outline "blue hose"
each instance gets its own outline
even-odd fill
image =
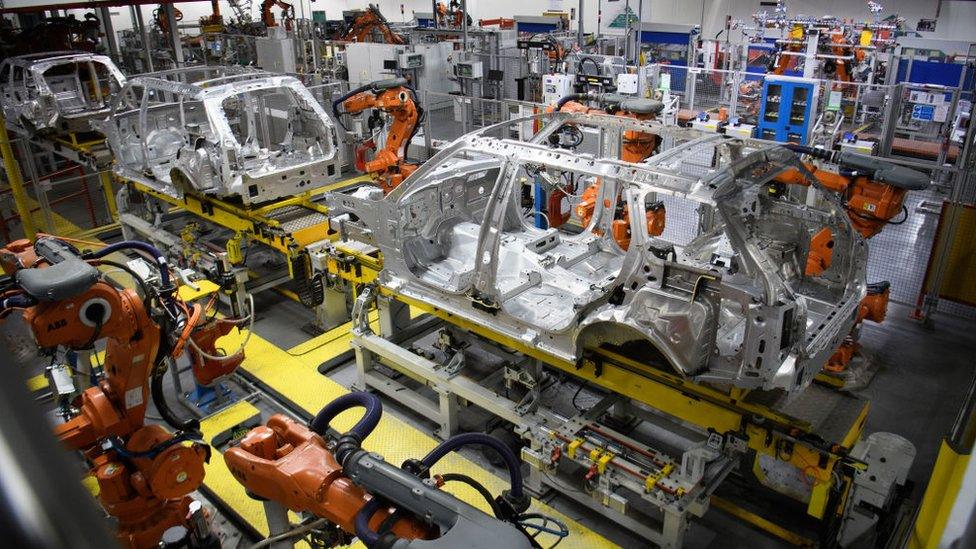
[[[365,440],[378,424],[382,414],[382,404],[379,398],[374,394],[365,392],[351,392],[334,400],[321,409],[310,424],[310,429],[324,437],[331,421],[341,413],[354,407],[362,407],[366,409],[361,419],[350,429],[349,433],[358,436],[360,442]]]
[[[356,515],[354,524],[356,535],[364,545],[368,548],[374,547],[379,541],[379,535],[369,527],[369,522],[373,516],[380,508],[381,505],[378,497],[372,497],[360,510]]]
[[[35,304],[36,300],[25,294],[15,294],[13,296],[0,300],[0,310],[4,310],[12,307],[23,308],[29,307]]]
[[[509,471],[512,496],[519,498],[523,497],[523,479],[518,459],[510,448],[496,438],[483,433],[462,433],[444,441],[425,456],[422,461],[427,468],[431,468],[443,457],[452,451],[468,445],[480,445],[492,448],[503,458]]]

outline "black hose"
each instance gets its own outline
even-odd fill
[[[496,518],[504,519],[502,511],[497,502],[486,487],[478,482],[473,478],[463,474],[457,473],[447,473],[439,476],[445,483],[450,482],[460,482],[466,484],[478,492],[487,502]]]
[[[171,288],[170,275],[167,260],[157,248],[147,243],[139,241],[129,240],[109,245],[102,249],[86,255],[83,259],[100,259],[117,251],[128,249],[136,249],[147,253],[153,257],[157,265],[160,275],[161,282],[164,288]]]
[[[150,306],[153,296],[150,292],[148,287],[144,280],[131,268],[121,263],[109,260],[101,259],[98,259],[88,262],[95,265],[105,265],[122,270],[128,274],[139,287],[142,292],[145,306],[149,315],[152,316],[151,306]]]
[[[380,535],[369,527],[369,522],[372,517],[380,508],[381,504],[378,497],[375,496],[364,505],[356,515],[354,524],[356,536],[360,539],[367,548],[371,548],[377,545]]]
[[[410,144],[418,132],[420,127],[424,120],[426,115],[426,112],[421,105],[415,89],[411,86],[405,86],[412,96],[418,115],[414,128],[406,142],[404,150],[404,161],[408,160]]]
[[[338,107],[348,99],[359,93],[369,90],[372,84],[366,84],[348,92],[332,102],[332,110],[337,122],[339,123],[346,132],[350,132],[348,128],[343,122]]]
[[[486,446],[495,449],[505,462],[510,475],[511,493],[515,498],[523,498],[523,478],[518,459],[510,448],[497,439],[483,433],[462,433],[445,440],[432,450],[422,459],[422,463],[429,469],[450,452],[465,446],[474,445]]]
[[[345,435],[351,434],[357,436],[361,444],[375,428],[382,415],[382,403],[376,395],[365,392],[352,392],[335,399],[324,407],[320,411],[310,423],[310,428],[321,436],[325,436],[330,422],[341,413],[355,407],[362,407],[366,409],[362,417]]]
[[[579,69],[582,74],[587,75],[600,76],[601,71],[600,70],[600,65],[591,57],[584,57],[579,64]],[[583,69],[583,65],[588,61],[592,63],[596,69],[596,73],[586,73]]]
[[[163,420],[170,426],[176,430],[195,433],[199,432],[200,425],[198,420],[194,418],[185,421],[180,419],[167,404],[163,390],[163,374],[164,370],[157,368],[151,377],[150,386],[152,399]]]
[[[833,162],[836,155],[833,151],[829,151],[825,149],[811,147],[792,143],[784,143],[783,147],[796,153],[812,156],[816,158],[830,162]]]
[[[571,101],[576,101],[585,100],[590,98],[589,94],[583,93],[573,93],[565,96],[561,98],[556,102],[555,107],[555,111],[560,111],[563,106],[567,103]]]

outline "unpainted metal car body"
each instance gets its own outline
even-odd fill
[[[436,155],[388,196],[367,187],[352,194],[330,193],[326,201],[341,236],[378,246],[384,258],[379,283],[398,294],[430,304],[563,361],[580,362],[586,349],[609,345],[620,352],[691,379],[738,387],[798,391],[809,383],[853,326],[858,305],[865,293],[866,245],[851,225],[842,204],[828,192],[816,207],[790,192],[771,192],[775,175],[797,167],[819,188],[792,152],[770,143],[699,134],[689,130],[607,116],[557,113],[531,143],[489,136],[489,129],[463,136]],[[599,197],[590,224],[581,231],[536,228],[520,203],[521,187],[539,181],[578,181],[578,189],[599,181]],[[596,127],[605,132],[645,131],[680,144],[638,165],[549,146],[548,135],[567,124]],[[689,202],[698,215],[696,235],[687,240],[651,236],[644,213],[662,200]],[[818,276],[807,276],[805,267],[813,236],[826,228],[832,232],[833,262]],[[631,238],[626,250],[611,236],[613,222],[629,219]],[[501,125],[526,123],[530,118]]]
[[[69,51],[27,55],[8,58],[0,64],[0,101],[7,124],[10,128],[31,133],[56,132],[83,132],[91,130],[91,122],[108,116],[110,100],[124,86],[126,79],[109,57],[90,53]]]
[[[226,198],[238,198],[245,203],[260,203],[309,191],[332,182],[338,177],[339,165],[336,134],[332,120],[302,83],[294,77],[227,67],[195,67],[132,77],[112,105],[111,118],[102,126],[116,159],[115,170],[121,177],[138,182],[167,195],[182,199],[186,191]]]

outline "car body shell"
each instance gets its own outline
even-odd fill
[[[489,137],[491,129],[467,134],[446,147],[386,197],[374,189],[360,189],[355,194],[329,193],[326,201],[341,236],[375,245],[383,254],[379,283],[393,292],[422,301],[563,361],[580,362],[588,348],[611,345],[688,379],[752,389],[800,390],[811,381],[853,326],[858,305],[865,293],[865,244],[851,226],[842,204],[827,191],[815,207],[793,192],[773,193],[775,176],[791,168],[805,171],[793,152],[766,142],[731,138],[615,117],[558,113],[531,143]],[[519,207],[520,188],[526,185],[526,173],[551,182],[568,173],[579,181],[600,182],[600,197],[589,225],[578,233],[533,227]],[[566,124],[595,126],[606,132],[645,131],[678,144],[638,165],[547,146],[547,135]],[[687,201],[698,211],[698,234],[687,243],[651,236],[642,220],[650,202],[664,199]],[[812,235],[826,228],[832,232],[834,247],[832,265],[818,276],[806,276],[804,269]],[[622,217],[618,202],[629,211],[631,242],[625,251],[611,236],[611,224]],[[503,129],[533,121],[529,118],[498,125]]]
[[[261,203],[306,192],[335,181],[339,173],[339,157],[336,134],[332,120],[302,83],[295,77],[228,67],[195,67],[132,77],[112,105],[111,118],[102,126],[116,159],[115,171],[121,177],[138,182],[166,195],[182,198],[186,192],[237,199],[245,203]]]
[[[91,122],[108,116],[110,100],[125,84],[126,78],[109,57],[85,52],[53,52],[12,57],[0,62],[0,102],[8,126],[15,130],[30,133],[59,132],[83,132],[91,130]],[[100,85],[93,85],[96,80]]]

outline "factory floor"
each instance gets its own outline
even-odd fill
[[[918,453],[909,478],[915,483],[914,500],[919,502],[936,458],[940,440],[949,430],[961,405],[973,374],[976,339],[972,335],[976,322],[945,316],[937,317],[933,328],[928,328],[908,318],[910,308],[892,303],[884,325],[865,325],[862,340],[866,352],[878,369],[868,385],[855,393],[872,402],[865,432],[886,431],[903,435],[915,445]],[[690,547],[728,547],[732,546],[771,547],[788,546],[784,542],[745,525],[718,510],[711,510],[704,518],[693,522],[685,543]],[[312,313],[298,304],[271,293],[258,301],[259,315],[255,324],[255,333],[281,349],[290,349],[310,338],[296,327],[312,321]],[[555,496],[546,501],[553,507],[615,544],[626,547],[644,546],[644,542],[621,528],[561,496]],[[388,413],[427,433],[433,433],[433,424],[394,404],[388,403]],[[329,378],[348,388],[355,379],[355,366],[351,363],[330,372]],[[465,457],[501,477],[502,471],[492,467],[479,452],[465,452]],[[546,398],[557,400],[572,396],[562,391],[549,391]],[[575,545],[568,539],[563,546],[571,547]]]
[[[949,430],[962,403],[972,378],[976,348],[976,321],[945,315],[937,315],[931,328],[909,319],[910,307],[891,303],[886,322],[881,325],[865,324],[862,337],[863,349],[876,371],[870,382],[855,393],[872,404],[864,432],[886,431],[902,435],[916,446],[917,455],[909,477],[916,484],[912,497],[916,503],[921,499],[939,448],[939,441]],[[280,352],[286,352],[310,340],[312,336],[298,328],[315,320],[312,311],[273,292],[266,292],[256,297],[257,318],[254,333]],[[687,547],[785,547],[785,542],[750,527],[715,508],[702,518],[693,522],[686,538]],[[562,496],[546,497],[547,504],[613,544],[625,547],[642,547],[647,543],[611,522]],[[401,422],[423,433],[432,434],[434,425],[410,411],[386,401],[388,422]],[[330,372],[327,377],[340,386],[349,388],[355,377],[355,367],[351,362]],[[481,468],[502,479],[502,471],[490,465],[478,451],[464,451],[463,455]],[[570,400],[576,387],[568,385],[557,390],[547,391],[545,397],[553,401]],[[272,402],[255,401],[252,409],[260,413],[262,421],[276,409]],[[568,539],[559,547],[588,547],[593,545],[586,541]],[[447,110],[438,112],[440,124],[449,125]],[[251,500],[240,504],[248,507],[251,513],[260,507]],[[580,401],[595,400],[596,396],[583,391]],[[81,210],[75,223],[84,227],[85,212]],[[765,512],[774,516],[780,510],[770,503]],[[329,397],[323,393],[315,406],[325,405]],[[266,371],[273,372],[277,364],[261,364]],[[246,393],[253,388],[234,386],[233,390]],[[190,373],[184,372],[184,387],[189,387]],[[479,426],[462,421],[462,427],[474,429]],[[218,475],[208,473],[208,480],[218,480]],[[393,449],[373,448],[387,453]],[[252,354],[253,359],[261,360],[260,355]]]

